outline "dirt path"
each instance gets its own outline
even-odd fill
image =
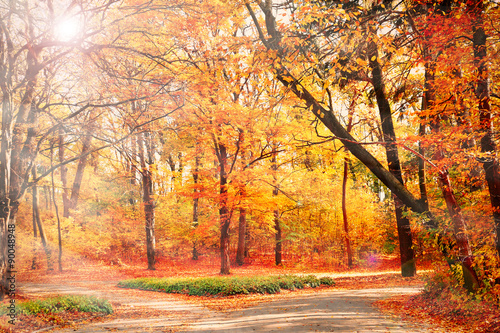
[[[184,302],[175,296],[159,293],[136,291],[132,296],[116,290],[114,282],[101,282],[98,288],[90,288],[69,284],[41,284],[27,283],[21,286],[22,292],[33,295],[54,294],[84,294],[107,298],[112,302],[117,302],[143,313],[161,311],[161,315],[157,315],[115,319],[84,325],[77,329],[54,329],[53,332],[65,333],[74,332],[88,333],[115,332],[260,332],[389,332],[399,333],[420,332],[431,332],[422,327],[417,327],[386,317],[370,305],[374,301],[396,295],[419,292],[417,287],[403,287],[354,290],[324,290],[316,293],[298,294],[292,293],[284,298],[263,303],[241,310],[222,312],[213,311],[201,306]],[[155,297],[158,293],[161,297]]]
[[[408,326],[400,322],[384,316],[370,304],[374,301],[394,295],[418,292],[417,288],[406,287],[402,288],[393,288],[333,291],[323,291],[314,294],[300,295],[294,295],[287,299],[265,303],[239,311],[225,313],[216,321],[203,321],[194,323],[190,328],[190,332],[340,332],[392,332],[396,333],[417,332],[427,332],[426,330]]]

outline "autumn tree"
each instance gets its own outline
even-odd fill
[[[261,40],[271,53],[274,53],[277,59],[274,69],[276,77],[288,88],[292,90],[298,97],[302,99],[313,112],[349,150],[375,173],[396,195],[406,205],[421,213],[426,212],[417,199],[405,188],[400,179],[389,170],[385,169],[375,158],[352,137],[340,123],[331,110],[322,105],[323,101],[317,99],[302,82],[295,78],[295,74],[286,68],[285,61],[287,55],[280,43],[288,43],[284,39],[284,33],[279,30],[270,0],[260,5],[265,17],[268,38],[264,34],[257,17],[250,5],[246,4],[258,31]],[[390,115],[389,105],[382,92],[381,74],[376,62],[378,56],[371,54],[369,59],[372,70],[376,75],[371,79],[378,93],[378,100],[383,110],[387,109]],[[357,21],[361,12],[347,12],[341,7],[331,6],[332,12],[339,11],[345,19],[338,21],[339,27],[348,26]],[[311,22],[306,10],[294,9],[297,17],[303,18],[303,22]],[[401,235],[408,235],[411,240],[408,221],[406,220],[406,227],[400,227]],[[316,70],[323,86],[327,86],[330,81]],[[412,255],[405,257],[402,249],[402,264],[413,262]],[[299,43],[297,52],[303,51],[297,37],[291,36],[290,42]],[[411,242],[401,241],[403,248],[411,252]],[[392,143],[388,143],[389,152],[394,152],[396,148]],[[402,273],[412,275],[415,269],[410,268],[409,270]],[[390,120],[386,114],[382,114],[384,123]],[[305,23],[299,23],[299,31],[304,28]],[[342,66],[342,58],[338,59],[337,65]],[[329,66],[334,67],[333,62],[322,66]],[[335,24],[328,29],[334,30]],[[326,17],[331,14],[324,13]],[[328,39],[324,42],[328,44]],[[366,60],[361,60],[368,64]],[[376,77],[380,81],[375,81]],[[414,267],[413,263],[409,267]]]
[[[2,207],[2,215],[0,219],[0,269],[2,278],[1,289],[1,297],[5,295],[7,288],[6,279],[9,275],[8,254],[8,239],[14,239],[16,215],[20,200],[29,186],[47,173],[31,181],[30,174],[41,147],[51,133],[57,130],[60,124],[72,118],[78,110],[68,110],[62,114],[52,113],[49,108],[51,104],[44,97],[44,88],[48,84],[41,81],[41,75],[56,64],[66,60],[75,51],[75,47],[88,38],[89,34],[77,25],[70,37],[63,22],[73,19],[78,22],[84,14],[92,16],[90,8],[55,5],[51,2],[40,5],[30,1],[22,2],[4,2],[0,14],[2,18],[0,44],[2,104],[2,122],[0,156],[0,200]],[[108,7],[115,1],[108,1]],[[15,246],[10,247],[15,252]],[[88,108],[84,107],[79,113]],[[13,237],[8,238],[9,232]],[[41,98],[42,104],[37,102]]]

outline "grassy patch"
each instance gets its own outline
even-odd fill
[[[158,291],[169,293],[179,293],[191,295],[204,296],[216,295],[223,296],[254,293],[269,294],[279,293],[283,289],[289,290],[300,289],[307,287],[317,287],[321,285],[329,286],[334,285],[333,279],[326,277],[318,278],[313,275],[304,276],[286,275],[279,275],[277,276],[255,276],[233,277],[180,278],[143,278],[121,281],[118,284],[119,287],[145,290]]]
[[[87,312],[109,314],[113,313],[112,305],[106,300],[90,296],[69,295],[65,296],[61,296],[49,298],[41,300],[32,300],[19,303],[17,307],[19,313],[27,315],[31,315],[55,313],[59,313],[64,311],[73,312]]]

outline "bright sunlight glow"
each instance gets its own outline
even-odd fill
[[[79,20],[74,18],[70,18],[59,21],[55,24],[54,29],[54,34],[57,40],[65,42],[68,42],[78,37],[81,29],[81,25]]]

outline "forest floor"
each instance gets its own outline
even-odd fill
[[[88,294],[107,297],[115,310],[113,314],[105,317],[95,314],[62,313],[53,315],[31,316],[18,315],[16,327],[10,332],[46,332],[50,330],[59,331],[66,328],[68,332],[94,332],[124,329],[131,326],[134,332],[148,331],[133,327],[138,323],[156,332],[203,331],[235,332],[235,325],[240,325],[236,331],[245,331],[241,325],[250,331],[269,331],[273,329],[291,331],[320,331],[331,326],[334,317],[336,332],[343,328],[349,333],[356,324],[361,331],[376,330],[367,319],[379,318],[378,326],[385,332],[423,332],[429,329],[433,332],[500,332],[500,322],[496,322],[499,313],[482,308],[471,315],[439,313],[432,308],[441,308],[440,304],[422,304],[422,298],[414,297],[423,287],[422,273],[413,278],[402,278],[391,263],[347,272],[334,273],[324,270],[306,270],[290,269],[260,264],[247,265],[232,268],[232,275],[299,274],[315,274],[319,276],[329,275],[335,279],[336,286],[302,290],[271,295],[249,295],[226,297],[197,297],[117,288],[115,282],[125,279],[147,276],[169,277],[178,276],[218,276],[217,265],[211,262],[184,262],[159,264],[156,271],[148,271],[142,266],[127,265],[122,263],[118,266],[107,266],[79,260],[70,265],[62,272],[41,270],[20,270],[17,278],[18,288],[16,301],[41,298],[57,294]],[[7,318],[0,320],[0,331],[8,332]],[[300,313],[292,323],[285,321],[290,319],[289,309],[294,309],[295,316]],[[345,322],[346,312],[349,319],[361,316],[358,322]],[[254,318],[251,323],[242,322],[240,318]],[[324,317],[326,310],[329,315],[328,323]],[[298,309],[296,304],[304,304],[304,308]],[[268,321],[254,320],[260,316]],[[333,310],[334,304],[339,304],[340,308]],[[345,308],[350,303],[352,308]],[[313,308],[307,307],[315,303]],[[219,326],[224,322],[226,326]]]

